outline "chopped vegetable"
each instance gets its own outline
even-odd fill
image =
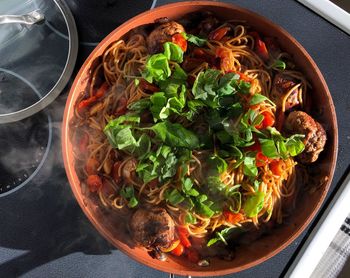
[[[177,229],[179,238],[182,245],[186,248],[187,248],[191,247],[191,243],[189,239],[189,235],[188,230],[184,227],[178,226]]]
[[[223,213],[224,216],[226,221],[234,225],[234,224],[239,223],[242,219],[243,221],[244,217],[243,214],[239,213],[234,213],[228,210],[225,210]]]
[[[184,252],[185,248],[184,247],[180,242],[171,252],[173,255],[177,256],[181,256]]]
[[[200,46],[204,46],[207,42],[207,40],[191,34],[182,33],[182,34],[185,38],[188,41],[196,45],[202,47]]]
[[[223,26],[225,27],[222,27],[218,29],[217,29],[210,33],[208,38],[211,40],[219,41],[223,39],[223,37],[232,29],[228,26]]]
[[[285,162],[282,160],[273,160],[269,165],[269,167],[271,171],[274,175],[281,176],[284,172],[286,168]]]
[[[89,175],[87,179],[87,184],[91,192],[95,192],[99,190],[102,186],[102,182],[101,178],[97,175]]]
[[[172,36],[172,42],[180,47],[183,52],[186,52],[187,48],[187,46],[186,37],[182,34],[179,33]]]
[[[244,211],[248,217],[253,217],[257,216],[260,211],[262,210],[264,202],[265,194],[264,192],[258,191],[255,194],[248,197],[244,204]]]

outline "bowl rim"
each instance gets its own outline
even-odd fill
[[[134,260],[154,269],[178,275],[207,276],[214,276],[230,274],[244,270],[260,264],[274,256],[280,252],[293,242],[306,228],[314,218],[323,203],[328,192],[333,178],[337,159],[338,143],[338,129],[335,108],[332,98],[325,80],[320,70],[312,58],[300,43],[288,32],[283,28],[269,19],[257,13],[234,4],[228,3],[209,1],[184,1],[163,5],[136,15],[115,29],[104,38],[93,50],[80,68],[71,87],[66,101],[63,118],[61,135],[62,137],[62,154],[65,169],[71,189],[82,210],[89,220],[103,237],[124,253]],[[197,269],[190,270],[182,268],[176,269],[171,269],[149,259],[137,257],[134,252],[127,250],[119,240],[112,237],[95,218],[92,213],[85,205],[80,197],[81,193],[73,185],[75,182],[74,178],[75,172],[74,165],[69,162],[68,152],[70,143],[69,140],[69,121],[68,116],[72,114],[71,110],[74,108],[73,97],[77,85],[81,80],[82,75],[99,50],[106,47],[106,42],[117,33],[125,29],[135,21],[152,14],[165,10],[178,8],[185,6],[218,7],[221,7],[242,12],[248,15],[252,15],[263,22],[273,26],[279,33],[287,36],[290,40],[299,50],[312,66],[312,69],[316,74],[326,94],[330,107],[329,107],[332,117],[332,124],[334,127],[334,133],[330,134],[334,145],[331,155],[329,178],[321,195],[319,200],[311,214],[309,214],[303,224],[285,239],[284,243],[279,246],[258,259],[242,265],[218,270],[195,270]]]

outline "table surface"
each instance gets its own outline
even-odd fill
[[[56,101],[44,111],[53,118],[53,143],[48,157],[39,173],[29,184],[12,194],[0,199],[0,277],[148,277],[167,277],[167,274],[151,269],[132,260],[108,243],[95,229],[82,212],[73,196],[64,171],[60,146],[60,128],[64,107],[71,81]],[[334,101],[338,118],[339,134],[339,148],[337,165],[334,178],[327,199],[335,192],[350,165],[350,59],[350,36],[335,27],[294,0],[233,0],[228,2],[245,7],[266,17],[284,28],[302,44],[318,65],[326,80]],[[309,231],[310,226],[304,233],[279,254],[259,265],[243,272],[225,277],[282,277]],[[76,71],[93,48],[82,43],[80,47]],[[176,1],[157,0],[157,6]],[[80,16],[74,13],[77,22]]]

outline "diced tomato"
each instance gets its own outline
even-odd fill
[[[225,26],[223,27],[222,27],[211,32],[208,37],[210,41],[211,40],[219,41],[232,29],[228,26]]]
[[[121,97],[118,102],[118,106],[117,106],[115,114],[117,117],[123,115],[127,112],[127,101],[126,97]]]
[[[187,258],[193,263],[198,263],[200,259],[200,256],[197,250],[192,248],[191,249],[187,249],[186,252]]]
[[[226,221],[232,224],[235,224],[239,222],[244,219],[244,218],[243,214],[239,213],[235,213],[228,210],[224,210],[224,212],[223,213]]]
[[[187,42],[183,35],[179,33],[172,36],[172,42],[180,46],[183,51],[185,52],[187,49]]]
[[[85,168],[88,175],[92,175],[97,174],[98,170],[97,170],[99,166],[99,162],[95,159],[93,158],[89,158],[87,161]]]
[[[260,150],[258,153],[257,151],[256,158],[256,165],[257,167],[261,167],[267,164],[268,162],[269,164],[269,158],[264,155]]]
[[[172,254],[176,256],[180,256],[184,253],[184,249],[185,249],[183,245],[180,243],[175,247],[177,248],[174,248],[171,252]]]
[[[218,47],[216,50],[216,55],[219,59],[220,57],[220,67],[223,71],[228,72],[232,70],[233,66],[231,58],[230,51],[227,49],[222,47]]]
[[[95,103],[98,99],[104,96],[109,87],[109,86],[106,82],[101,85],[101,86],[96,92],[94,95],[88,98],[81,101],[78,105],[78,112],[80,113],[84,111],[84,109],[90,106]]]
[[[265,44],[261,39],[258,33],[256,32],[250,32],[249,34],[253,37],[255,41],[255,45],[254,49],[255,51],[262,60],[266,61],[270,58],[269,57],[268,51]]]
[[[275,124],[275,120],[273,115],[270,113],[265,111],[265,112],[260,113],[264,116],[264,117],[263,121],[259,124],[255,126],[255,128],[260,129],[265,129],[265,128],[273,126]]]
[[[143,79],[141,79],[139,85],[140,88],[146,91],[155,92],[157,92],[161,90],[155,85],[150,83]]]
[[[189,248],[191,245],[191,243],[189,239],[189,233],[187,229],[183,227],[179,226],[177,229],[179,238],[181,243],[184,247]]]
[[[102,182],[101,178],[97,175],[89,175],[87,179],[87,184],[91,192],[95,192],[99,190],[102,186]]]
[[[89,142],[89,137],[87,133],[84,133],[84,134],[80,139],[78,144],[80,153],[85,153],[87,151],[87,147]]]
[[[272,173],[277,176],[281,176],[284,171],[285,171],[286,167],[285,162],[282,160],[273,160],[269,165],[269,167]]]
[[[116,183],[119,183],[121,180],[121,175],[119,175],[119,169],[122,163],[121,161],[116,161],[113,166],[113,168],[112,172],[113,178]]]
[[[262,115],[264,116],[264,120],[262,122],[263,128],[265,128],[273,126],[275,124],[275,120],[273,115],[271,113],[267,112],[263,112]]]

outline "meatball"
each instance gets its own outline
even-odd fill
[[[137,244],[147,248],[157,249],[162,248],[168,248],[174,240],[175,232],[175,224],[173,220],[166,210],[162,208],[158,207],[154,207],[150,208],[141,208],[136,211],[133,215],[131,219],[130,225],[130,229],[133,239]]]
[[[326,141],[326,133],[323,127],[309,115],[307,113],[300,111],[292,111],[288,116],[285,123],[285,127],[289,132],[294,133],[304,134],[305,136],[303,142],[305,146],[305,150],[298,156],[298,160],[302,163],[307,164],[314,162],[317,160],[320,153],[324,148]]]
[[[275,78],[274,78],[271,97],[272,101],[279,104],[280,105],[282,105],[281,101],[283,97],[287,94],[290,89],[296,85],[296,82],[289,77],[282,74],[276,74]],[[294,107],[299,105],[298,93],[298,89],[294,89],[290,94],[286,100],[285,109],[286,110],[288,110]]]
[[[168,41],[171,41],[171,37],[175,34],[185,32],[184,27],[180,24],[174,21],[169,21],[171,22],[166,22],[156,27],[149,35],[147,39],[148,48],[149,52],[153,54],[154,53],[161,52],[163,48],[163,44]]]

